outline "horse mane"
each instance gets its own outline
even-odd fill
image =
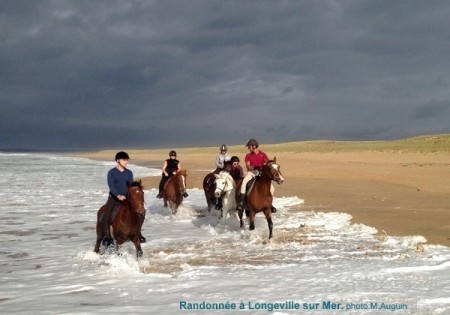
[[[137,181],[133,181],[129,186],[130,187],[137,187],[141,189],[142,190],[143,188],[141,180]]]
[[[187,177],[187,173],[186,169],[182,169],[178,171],[177,172],[177,176],[179,174],[184,176]]]

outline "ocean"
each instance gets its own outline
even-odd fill
[[[125,243],[118,254],[98,255],[94,253],[96,213],[107,197],[106,172],[115,165],[112,161],[96,161],[50,153],[0,153],[1,174],[0,207],[0,310],[5,314],[202,314],[450,314],[450,247],[429,245],[422,236],[397,237],[384,234],[371,227],[351,222],[351,216],[341,212],[302,211],[302,196],[276,196],[273,203],[279,210],[274,216],[274,239],[269,244],[267,224],[262,214],[257,214],[256,231],[241,230],[234,220],[230,219],[224,224],[220,223],[217,210],[208,211],[201,187],[188,189],[189,196],[174,217],[156,196],[157,187],[145,187],[147,214],[142,233],[147,238],[142,259],[136,260],[134,245]],[[136,178],[146,176],[160,176],[160,169],[129,165]]]

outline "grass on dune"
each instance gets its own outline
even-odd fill
[[[443,134],[441,135],[436,135],[420,136],[409,138],[394,140],[370,141],[339,141],[323,140],[309,141],[289,142],[277,144],[261,144],[261,150],[269,152],[292,152],[296,153],[317,152],[395,152],[426,153],[450,152],[450,134]],[[217,147],[207,147],[199,148],[183,148],[178,150],[186,154],[203,153],[217,153]],[[230,152],[242,153],[246,153],[247,149],[242,145],[236,146],[229,146]]]
[[[397,152],[420,153],[436,153],[441,152],[446,153],[450,153],[450,134],[440,134],[438,135],[427,135],[395,140],[369,141],[340,141],[324,140],[306,141],[290,142],[275,144],[267,144],[261,143],[261,149],[266,152],[289,152],[298,153],[317,152],[321,153],[332,152]],[[174,149],[181,154],[218,154],[218,146],[212,147],[195,147],[173,148],[162,149],[142,148],[130,148],[131,151],[139,151],[143,153],[147,151],[156,154],[167,155],[168,150]],[[244,154],[248,152],[244,145],[229,145],[229,152],[236,154]],[[113,150],[105,150],[101,152],[111,151],[112,155],[115,151]]]

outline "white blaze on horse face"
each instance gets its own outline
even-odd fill
[[[284,177],[281,175],[280,170],[280,166],[278,164],[274,163],[270,165],[277,171],[277,172],[279,179],[281,182],[284,181]]]

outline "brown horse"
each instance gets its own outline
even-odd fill
[[[248,218],[249,216],[249,229],[254,231],[255,227],[254,221],[256,213],[263,212],[268,223],[269,231],[269,239],[271,239],[273,235],[272,231],[273,229],[273,224],[271,216],[271,210],[273,199],[272,195],[270,191],[271,185],[271,181],[274,180],[280,185],[284,180],[280,170],[280,166],[276,162],[276,156],[274,159],[269,161],[263,168],[260,176],[256,178],[253,188],[246,198],[246,207],[249,211]],[[241,227],[243,226],[243,221],[242,219],[243,213],[239,211],[239,215]]]
[[[128,188],[127,198],[122,202],[119,203],[116,210],[117,214],[114,216],[113,221],[110,225],[111,235],[114,240],[116,245],[116,249],[126,241],[131,241],[135,245],[137,257],[141,257],[143,253],[141,247],[141,228],[145,218],[144,193],[141,181],[137,182],[133,182]],[[100,249],[100,245],[104,235],[101,223],[99,221],[105,206],[103,206],[98,210],[97,219],[97,224],[96,228],[97,236],[94,252],[98,253]]]
[[[179,206],[183,200],[183,195],[185,188],[185,179],[187,175],[186,170],[179,170],[176,174],[170,177],[165,184],[164,189],[162,195],[164,202],[164,207],[167,207],[169,205],[172,211],[172,214],[176,214]]]
[[[208,209],[209,213],[211,209],[216,203],[216,198],[214,193],[216,188],[215,179],[215,174],[213,173],[208,173],[204,178],[203,183],[203,187],[206,199]]]

